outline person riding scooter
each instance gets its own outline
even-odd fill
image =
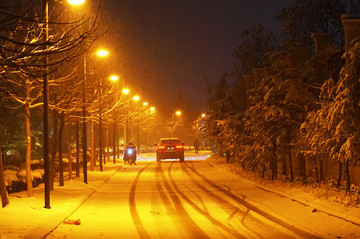
[[[132,164],[136,165],[136,161],[137,155],[136,146],[132,143],[128,143],[126,146],[124,153],[123,159],[124,163],[128,162],[131,166]]]

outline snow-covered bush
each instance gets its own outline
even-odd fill
[[[5,184],[7,189],[9,193],[24,190],[26,190],[26,173],[25,169],[20,170],[16,167],[11,167],[7,166],[7,169],[4,170],[5,180]],[[36,169],[31,171],[32,181],[33,186],[35,186],[35,187],[40,184],[43,180],[43,176],[44,170],[42,169]]]
[[[5,181],[5,185],[7,186],[11,186],[13,182],[19,181],[18,180],[17,173],[18,172],[13,170],[7,169],[5,170],[4,171]]]

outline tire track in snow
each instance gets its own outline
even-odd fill
[[[162,164],[160,162],[158,165],[159,172],[162,179],[162,181],[167,192],[168,193],[176,211],[179,215],[181,223],[180,225],[183,225],[186,230],[185,230],[189,237],[190,238],[210,238],[192,219],[183,206],[179,198],[176,194],[176,193],[167,180],[164,172],[162,168]]]
[[[170,178],[172,186],[179,195],[191,206],[199,213],[203,216],[205,217],[212,223],[216,226],[231,234],[237,238],[247,238],[236,231],[231,228],[228,227],[219,221],[215,218],[210,215],[209,212],[206,211],[202,209],[197,205],[182,192],[178,187],[171,173],[171,169],[173,164],[171,164],[171,165],[168,169],[168,174]],[[182,167],[184,167],[182,162]]]
[[[196,170],[192,167],[189,166],[188,163],[185,163],[186,166],[204,181],[211,186],[216,189],[222,192],[234,200],[240,203],[250,210],[275,223],[304,238],[322,238],[315,235],[305,231],[295,226],[285,222],[278,218],[277,218],[270,214],[247,202],[243,199],[236,195],[226,190],[207,178],[207,177],[201,174]]]
[[[242,226],[252,234],[260,238],[261,237],[257,232],[253,230],[249,227],[245,225],[244,221],[245,217],[250,217],[252,221],[253,224],[258,224],[263,223],[258,219],[251,215],[249,215],[249,209],[245,210],[241,210],[238,206],[233,204],[226,200],[222,197],[216,194],[209,190],[197,180],[191,174],[187,168],[183,163],[181,166],[183,170],[188,176],[197,186],[200,189],[207,194],[210,198],[214,199],[221,208],[226,212],[230,214],[227,220],[228,221],[230,221],[236,214],[240,213],[243,215],[241,220]],[[232,230],[231,228],[227,228],[227,226],[222,224],[221,226],[222,226],[230,230]],[[254,226],[256,230],[257,225],[252,225]],[[209,213],[204,211],[200,213]],[[194,208],[197,210],[199,209]],[[218,226],[217,224],[214,225]],[[237,233],[236,230],[235,233]]]
[[[176,214],[176,210],[171,202],[171,201],[168,196],[167,196],[163,187],[161,183],[163,180],[161,176],[160,170],[162,170],[161,166],[159,164],[155,167],[156,181],[156,185],[157,191],[160,197],[165,208],[169,214],[170,219],[172,220],[175,226],[178,233],[178,235],[182,235],[185,233],[183,228],[181,228],[178,226],[175,225],[182,225],[180,218],[172,215]]]
[[[150,238],[142,223],[139,215],[137,211],[135,199],[136,188],[141,174],[151,163],[148,164],[138,172],[136,177],[132,184],[129,196],[129,205],[131,216],[132,218],[137,231],[141,239],[142,238]]]

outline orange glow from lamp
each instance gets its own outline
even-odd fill
[[[84,3],[86,1],[84,0],[67,0],[68,3],[72,5],[80,5]]]
[[[112,81],[116,81],[120,78],[118,76],[114,75],[113,75],[108,78]]]
[[[109,53],[109,52],[103,49],[102,49],[100,50],[96,53],[96,54],[101,57],[104,57],[108,55]]]

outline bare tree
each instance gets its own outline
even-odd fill
[[[96,40],[94,36],[99,23],[99,14],[98,10],[93,16],[81,16],[77,19],[71,19],[67,21],[60,20],[60,9],[56,6],[51,6],[52,8],[49,24],[45,24],[42,12],[42,6],[41,1],[30,0],[25,2],[18,1],[7,4],[0,2],[0,45],[1,49],[0,60],[0,69],[2,73],[0,77],[2,87],[9,97],[24,107],[26,128],[27,147],[26,158],[26,173],[27,177],[28,196],[32,196],[31,157],[31,140],[30,117],[30,109],[37,107],[42,105],[42,95],[41,80],[44,74],[52,75],[64,67],[64,64],[71,62],[80,56],[87,48],[81,47],[85,39]],[[71,78],[71,71],[65,71],[61,77],[65,79]],[[49,38],[44,39],[45,26],[50,32]],[[62,11],[61,16],[69,16],[68,11]],[[45,63],[43,60],[45,57],[49,60]],[[66,96],[64,100],[68,100],[70,96]],[[54,78],[52,83],[59,80]],[[57,104],[52,106],[56,108]]]

